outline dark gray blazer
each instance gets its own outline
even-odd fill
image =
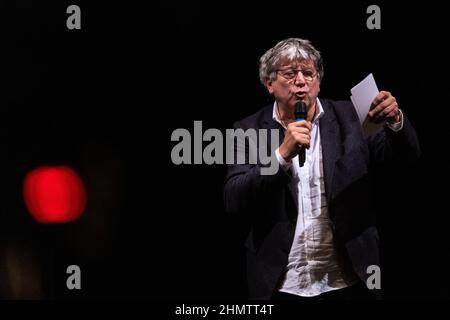
[[[365,139],[355,110],[351,102],[320,99],[324,112],[323,118],[319,119],[324,172],[325,189],[337,250],[347,257],[351,268],[364,281],[368,278],[367,267],[371,265],[379,265],[378,242],[378,234],[375,225],[375,213],[372,196],[370,171],[373,167],[388,160],[413,161],[419,157],[420,149],[415,131],[408,119],[404,116],[404,128],[396,133],[386,127],[369,138]],[[225,211],[245,219],[250,228],[245,244],[247,251],[247,274],[249,299],[269,299],[277,288],[286,268],[288,256],[293,239],[297,216],[297,197],[295,193],[295,184],[290,173],[281,169],[274,175],[260,175],[261,164],[228,165],[224,190]],[[284,137],[284,130],[272,117],[273,105],[269,105],[251,116],[235,123],[235,128],[250,129],[279,129],[280,144]]]

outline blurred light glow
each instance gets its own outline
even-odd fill
[[[86,191],[82,180],[78,174],[71,168],[67,166],[43,166],[35,169],[28,173],[25,178],[23,188],[23,192],[25,204],[30,214],[37,222],[45,224],[58,223],[65,223],[73,221],[80,217],[84,210],[86,205]]]

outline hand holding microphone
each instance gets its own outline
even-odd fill
[[[294,114],[296,121],[297,122],[301,122],[306,121],[307,111],[306,105],[303,101],[299,101],[295,106],[295,110]],[[299,153],[299,166],[303,166],[305,162],[305,149],[303,148],[302,147]],[[309,141],[308,143],[308,148],[309,146]]]
[[[281,156],[288,162],[292,160],[296,155],[299,155],[299,162],[300,166],[303,166],[305,159],[305,148],[309,148],[310,142],[310,133],[312,126],[310,122],[306,120],[307,110],[306,105],[303,101],[299,101],[295,106],[295,111],[294,116],[296,121],[289,124],[285,133],[284,141],[280,146],[279,151]]]

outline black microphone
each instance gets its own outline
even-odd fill
[[[307,108],[305,102],[301,101],[300,101],[296,103],[295,107],[294,116],[297,122],[306,120],[307,112]],[[299,164],[301,168],[304,165],[305,161],[305,149],[303,146],[302,149],[299,154]]]

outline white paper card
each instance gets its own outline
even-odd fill
[[[354,105],[360,121],[360,123],[363,127],[363,132],[366,137],[379,130],[385,123],[377,124],[368,121],[367,116],[374,98],[378,95],[379,91],[376,84],[372,72],[367,77],[351,89],[351,94],[350,98],[353,104]]]

